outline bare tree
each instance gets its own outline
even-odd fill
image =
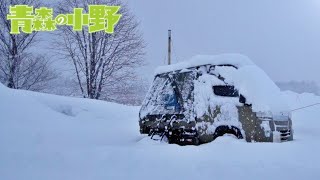
[[[88,4],[97,4],[118,5],[122,6],[119,13],[123,15],[115,27],[114,34],[108,34],[103,31],[92,33],[88,33],[88,28],[85,28],[81,31],[73,31],[72,27],[68,26],[61,27],[59,33],[58,32],[59,37],[63,37],[63,41],[59,41],[57,46],[59,51],[63,52],[64,58],[69,60],[73,65],[75,73],[82,95],[87,98],[96,99],[101,99],[105,97],[103,94],[115,84],[126,81],[129,81],[135,78],[135,68],[139,66],[143,63],[144,47],[145,47],[144,42],[138,28],[138,23],[133,15],[129,11],[127,6],[118,0],[62,0],[58,7],[60,13],[71,13],[75,7],[84,8],[84,13],[88,13]]]
[[[42,91],[49,87],[50,81],[58,77],[55,71],[53,71],[50,65],[50,61],[43,56],[39,55],[34,56],[30,54],[28,54],[23,57],[22,56],[20,60],[16,67],[14,77],[13,75],[14,88],[19,89],[23,89],[35,91]],[[9,62],[4,61],[2,62],[6,62],[3,64],[9,64]]]
[[[40,90],[44,88],[47,82],[56,77],[55,76],[54,72],[51,70],[49,61],[42,56],[37,56],[29,51],[31,47],[35,44],[36,40],[37,32],[30,34],[21,33],[19,34],[10,34],[11,26],[11,22],[7,18],[7,14],[9,14],[9,6],[17,5],[19,4],[28,5],[36,7],[40,6],[39,0],[2,0],[0,4],[0,72],[0,80],[4,83],[10,88],[20,89],[35,90]]]

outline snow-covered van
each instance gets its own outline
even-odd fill
[[[156,71],[153,83],[142,105],[139,115],[140,132],[143,134],[148,134],[152,137],[156,136],[167,139],[169,143],[174,143],[182,145],[192,144],[196,145],[213,141],[214,139],[227,133],[232,134],[240,139],[244,138],[248,142],[280,142],[293,140],[292,123],[286,102],[282,95],[280,90],[268,76],[245,56],[236,54],[224,54],[214,56],[200,55],[196,56],[185,62],[167,66],[159,67]]]

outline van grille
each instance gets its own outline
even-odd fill
[[[280,134],[281,141],[288,141],[289,138],[291,134],[291,130],[282,130],[281,129]]]
[[[290,128],[289,121],[274,121],[275,129],[277,131],[280,133],[280,137],[281,141],[288,141],[289,137],[291,136],[291,132]]]

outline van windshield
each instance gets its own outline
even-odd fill
[[[162,75],[158,75],[153,82],[153,84],[146,97],[142,105],[140,113],[141,116],[149,115],[170,114],[181,114],[188,109],[188,103],[192,103],[187,101],[192,98],[193,77],[191,72],[185,72],[187,73],[166,74]]]

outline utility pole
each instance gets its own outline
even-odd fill
[[[171,63],[171,30],[168,30],[168,65],[172,64]]]

